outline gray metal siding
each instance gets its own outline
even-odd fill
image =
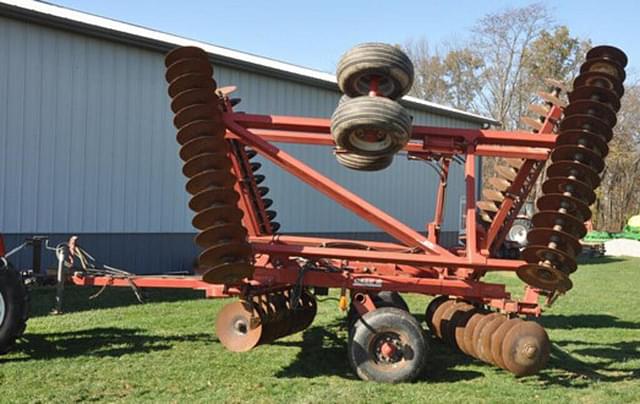
[[[16,234],[86,233],[96,234],[165,233],[193,233],[180,167],[164,77],[163,55],[153,51],[0,17],[0,232]],[[425,164],[409,161],[399,155],[390,169],[374,174],[354,172],[337,165],[328,147],[282,145],[284,149],[413,226],[420,229],[432,217],[436,176]],[[325,117],[331,114],[339,97],[338,92],[248,72],[217,66],[215,76],[219,86],[237,84],[242,102],[239,109],[250,112]],[[264,170],[284,231],[300,233],[319,232],[369,232],[375,229],[326,199],[317,192],[266,163]],[[455,166],[448,189],[450,202],[447,206],[444,230],[457,231],[460,192],[463,188],[462,167]],[[476,123],[411,110],[417,124],[457,127],[479,127]]]

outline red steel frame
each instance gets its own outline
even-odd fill
[[[138,287],[182,287],[206,290],[208,296],[217,297],[256,292],[299,284],[310,286],[349,289],[353,292],[377,292],[384,290],[434,295],[445,294],[482,302],[507,312],[540,315],[539,301],[540,291],[527,287],[522,301],[513,300],[503,285],[483,282],[479,280],[487,271],[515,271],[524,261],[493,258],[490,253],[501,243],[505,233],[539,174],[555,143],[556,136],[552,134],[554,123],[561,115],[560,107],[552,107],[539,133],[414,126],[410,143],[403,149],[415,158],[440,160],[441,174],[434,219],[427,227],[429,233],[426,237],[282,150],[272,143],[289,143],[324,146],[334,146],[328,119],[262,115],[228,112],[223,114],[228,137],[254,149],[262,156],[396,239],[397,243],[261,234],[259,224],[265,208],[253,209],[242,185],[237,188],[241,196],[239,205],[245,212],[244,223],[254,250],[256,270],[253,279],[232,287],[206,284],[197,277],[135,277],[134,281]],[[485,230],[476,224],[476,156],[522,158],[524,162],[491,226]],[[448,249],[439,244],[439,228],[442,223],[450,161],[456,155],[465,156],[464,171],[466,190],[466,248]],[[129,286],[128,280],[99,277],[74,276],[73,281],[80,285],[97,285]],[[231,152],[235,174],[241,179],[241,165],[247,164],[246,158]],[[301,262],[321,262],[332,270],[307,269]],[[367,249],[350,248],[345,243],[358,243]]]

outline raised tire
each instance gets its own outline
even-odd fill
[[[25,329],[28,315],[28,294],[21,277],[19,273],[8,267],[2,266],[0,268],[0,354],[4,354],[10,351],[14,345],[17,338],[21,336]]]
[[[352,153],[369,156],[387,156],[400,150],[408,143],[411,131],[411,125],[412,119],[406,109],[396,102],[382,97],[370,97],[366,96],[346,100],[338,105],[331,118],[331,131],[335,142],[338,147]]]
[[[408,312],[394,307],[387,307],[374,310],[367,313],[355,322],[348,345],[348,358],[353,369],[361,379],[389,383],[409,382],[415,379],[423,369],[427,353],[427,344],[418,321]]]
[[[366,156],[345,152],[336,153],[336,159],[338,163],[347,168],[359,171],[377,171],[382,170],[390,166],[393,161],[393,155],[379,156]]]
[[[378,79],[377,88],[377,94],[393,99],[400,98],[410,90],[414,79],[414,67],[408,56],[400,49],[391,45],[380,43],[364,43],[354,47],[345,53],[339,61],[336,74],[339,88],[350,97],[354,97],[368,94],[371,89],[371,84],[374,79]]]

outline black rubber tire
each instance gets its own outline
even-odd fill
[[[21,337],[25,329],[28,317],[29,303],[29,296],[20,274],[16,271],[10,268],[2,266],[0,269],[0,293],[4,306],[4,314],[0,320],[0,354],[4,354],[10,351],[13,347],[17,338]]]
[[[388,167],[392,164],[394,156],[393,154],[384,156],[364,156],[352,153],[344,152],[340,153],[336,153],[336,161],[343,166],[350,169],[360,171],[369,171],[369,172],[382,170]]]
[[[409,312],[393,307],[386,307],[369,312],[355,322],[348,345],[348,356],[350,364],[358,376],[363,380],[391,383],[409,382],[417,378],[423,369],[427,355],[428,346],[419,323]],[[376,339],[384,336],[395,336],[401,341],[399,362],[387,363],[379,361],[376,355]]]
[[[382,291],[375,295],[371,295],[373,302],[377,309],[385,307],[392,307],[403,310],[407,312],[411,312],[405,300],[398,292],[386,291]],[[351,330],[356,320],[360,317],[352,303],[347,314],[347,321],[349,330]]]
[[[339,87],[344,94],[353,97],[368,95],[369,91],[369,83],[372,76],[379,76],[378,94],[391,99],[397,99],[410,92],[414,79],[414,67],[408,56],[400,49],[392,45],[381,43],[364,43],[354,47],[345,53],[339,61],[336,74]]]
[[[412,126],[412,118],[405,108],[398,103],[382,97],[370,97],[366,96],[346,100],[339,104],[331,117],[331,131],[335,142],[338,147],[355,154],[371,156],[384,156],[393,154],[402,149],[409,142]],[[373,142],[361,138],[355,133],[364,131],[376,131],[381,140]]]

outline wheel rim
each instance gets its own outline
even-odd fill
[[[0,326],[2,326],[5,320],[6,310],[6,308],[3,294],[1,292],[0,294]]]
[[[405,359],[405,355],[406,345],[403,341],[402,336],[395,332],[383,332],[376,335],[372,340],[370,347],[370,352],[376,364],[380,366],[394,366],[402,363]]]
[[[516,224],[512,226],[508,233],[508,239],[521,245],[526,245],[527,241],[527,235],[528,231],[525,226]]]
[[[357,91],[360,95],[368,95],[371,89],[371,84],[373,80],[377,81],[377,88],[376,93],[383,96],[388,97],[393,94],[396,90],[397,86],[394,80],[389,77],[384,76],[376,74],[365,74],[358,77],[354,80],[354,86]]]
[[[349,143],[359,150],[371,152],[386,150],[393,144],[391,137],[386,133],[374,130],[357,130],[349,135]]]

